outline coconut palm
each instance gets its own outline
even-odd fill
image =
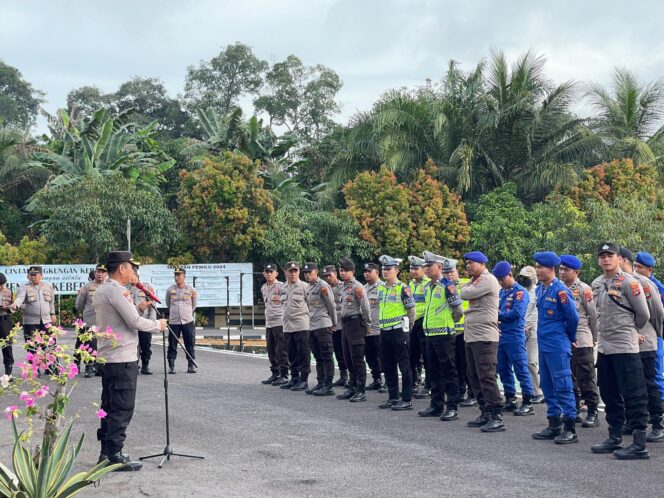
[[[52,172],[49,168],[31,158],[31,154],[37,147],[34,139],[30,137],[27,133],[18,131],[12,128],[2,127],[0,131],[0,196],[11,203],[20,206],[36,191],[45,185]]]

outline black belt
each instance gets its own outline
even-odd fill
[[[353,321],[353,320],[362,319],[362,315],[350,315],[352,316],[342,317],[342,323],[347,323]]]

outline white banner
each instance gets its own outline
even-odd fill
[[[198,307],[222,307],[227,305],[227,294],[230,306],[240,306],[240,275],[244,274],[242,278],[242,306],[253,306],[253,279],[251,263],[220,263],[218,264],[198,264],[182,266],[187,270],[186,282],[198,290]],[[79,265],[41,265],[43,269],[43,280],[54,287],[56,295],[75,295],[80,287],[88,282],[89,272],[95,269],[95,264],[83,264]],[[140,280],[153,285],[159,298],[165,302],[166,289],[174,283],[173,267],[166,265],[142,265],[140,269]],[[6,274],[8,287],[16,292],[19,286],[28,282],[27,273],[29,266],[25,265],[0,266],[0,273]]]

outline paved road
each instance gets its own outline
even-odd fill
[[[592,455],[588,447],[606,438],[605,425],[595,429],[579,429],[580,444],[564,446],[532,440],[530,434],[546,425],[543,405],[535,417],[507,417],[507,432],[487,435],[464,424],[478,414],[475,408],[462,409],[461,420],[447,423],[434,419],[422,419],[414,412],[399,413],[377,409],[385,395],[369,393],[367,402],[353,404],[331,398],[317,398],[259,384],[259,380],[268,375],[267,362],[263,356],[215,351],[198,351],[199,374],[183,374],[184,360],[178,359],[179,374],[169,377],[171,405],[172,445],[177,452],[205,455],[205,461],[176,458],[159,470],[155,461],[147,462],[141,473],[117,473],[103,480],[100,487],[81,496],[117,497],[324,496],[394,496],[398,491],[410,496],[545,496],[654,496],[659,492],[664,456],[664,445],[651,445],[651,461],[621,462],[608,455]],[[126,449],[134,457],[161,451],[164,445],[162,376],[140,377],[137,411],[128,434]],[[85,408],[76,427],[88,435],[79,459],[82,468],[93,464],[98,455],[93,410]],[[75,392],[73,406],[86,407],[99,398],[99,379],[81,379]],[[3,420],[0,424],[0,459],[6,462],[10,446],[9,425]],[[416,400],[416,410],[426,407],[426,400]],[[158,373],[163,372],[159,362],[154,362]],[[158,359],[162,348],[154,347]]]

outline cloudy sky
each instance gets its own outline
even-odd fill
[[[530,48],[547,56],[547,73],[552,79],[608,82],[614,65],[626,65],[644,81],[664,77],[664,39],[661,28],[664,15],[663,1],[574,0],[539,1],[355,0],[118,0],[110,1],[88,0],[0,0],[0,59],[18,68],[34,86],[48,93],[45,108],[51,112],[64,105],[69,90],[84,85],[95,85],[108,93],[135,75],[160,77],[173,96],[182,91],[186,66],[214,57],[225,46],[238,40],[251,46],[258,57],[274,62],[294,53],[307,64],[323,63],[338,72],[345,84],[339,96],[344,108],[339,119],[344,121],[357,110],[366,110],[386,88],[421,85],[427,78],[439,80],[451,58],[469,69],[494,48],[502,49],[512,59]]]

